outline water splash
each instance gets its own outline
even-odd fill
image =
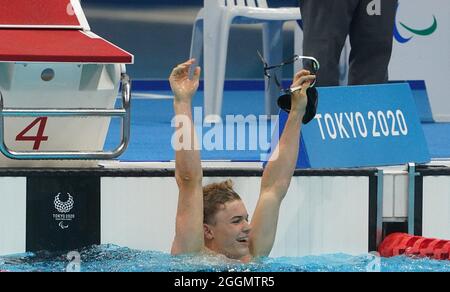
[[[226,260],[222,257],[207,255],[194,255],[172,256],[166,253],[151,251],[140,251],[114,245],[101,245],[88,248],[79,251],[81,259],[81,272],[88,272],[190,272],[194,271],[209,272],[366,272],[373,258],[367,255],[355,256],[340,254],[300,257],[262,258],[249,264],[244,264],[229,260]],[[46,252],[40,252],[0,257],[0,270],[19,272],[60,272],[65,271],[68,264],[67,252],[54,253]],[[386,259],[386,258],[379,259],[380,271],[385,272],[433,272],[437,271],[444,272],[450,272],[450,261],[437,261],[429,259],[415,259],[403,256]]]

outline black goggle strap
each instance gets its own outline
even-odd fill
[[[303,60],[307,60],[312,61],[311,68],[313,70],[312,74],[316,74],[320,68],[320,64],[316,58],[307,56],[302,56],[294,55],[292,59],[288,60],[285,61],[280,64],[271,66],[269,66],[265,59],[263,57],[261,53],[257,49],[257,53],[262,62],[264,66],[264,76],[268,78],[270,82],[270,80],[272,76],[270,75],[269,71],[273,69],[282,67],[289,64],[292,64],[298,60],[302,59]],[[301,86],[284,90],[281,83],[278,79],[276,75],[274,78],[273,78],[277,86],[280,90],[280,92],[289,93],[289,94],[297,90],[301,89]],[[312,87],[315,85],[316,81],[315,81],[309,86]]]
[[[266,61],[263,57],[261,53],[257,49],[257,53],[264,66],[264,76],[268,78],[272,78],[271,77],[268,71],[269,66]]]
[[[270,81],[272,78],[271,73],[270,75],[269,71],[276,68],[279,68],[287,64],[293,63],[297,60],[296,57],[298,56],[294,56],[293,60],[291,60],[283,62],[280,64],[272,66],[269,66],[267,62],[259,51],[258,49],[257,52],[257,53],[264,66],[264,76]],[[276,75],[275,76],[274,78],[273,78],[277,87],[279,88],[280,92],[283,92],[288,93],[288,91],[284,90],[281,83],[278,79]]]

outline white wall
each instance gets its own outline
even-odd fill
[[[101,183],[101,244],[113,243],[122,246],[139,249],[148,249],[169,252],[171,242],[175,229],[175,218],[177,203],[177,186],[174,178],[102,178]]]
[[[0,255],[16,254],[25,252],[26,248],[26,178],[18,178],[0,177]]]
[[[368,252],[368,245],[369,179],[365,177],[294,177],[289,192],[282,206],[275,245],[271,255],[275,257],[288,256],[299,256],[329,253],[335,253],[364,254]]]
[[[383,180],[383,218],[389,221],[398,221],[405,220],[408,216],[408,175],[406,171],[404,174],[393,174],[385,173]]]
[[[446,176],[442,176],[438,177],[424,177],[423,186],[423,227],[422,231],[424,237],[444,239],[450,240],[450,177]]]

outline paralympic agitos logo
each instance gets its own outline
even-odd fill
[[[438,25],[436,17],[433,14],[433,23],[427,28],[419,28],[421,29],[413,28],[408,26],[402,22],[398,22],[404,29],[413,34],[412,36],[406,37],[402,36],[399,31],[398,27],[397,20],[395,21],[394,30],[394,36],[396,40],[400,43],[406,43],[410,41],[415,35],[422,36],[428,36],[434,33],[437,29]],[[398,8],[399,4],[397,7],[397,11],[399,9]]]

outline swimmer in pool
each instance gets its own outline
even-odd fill
[[[274,244],[280,207],[281,203],[287,192],[297,161],[301,126],[307,103],[306,91],[315,78],[309,71],[303,70],[296,74],[291,88],[301,87],[292,94],[292,106],[285,128],[275,151],[279,155],[268,163],[262,177],[259,199],[251,221],[245,206],[239,195],[233,190],[233,186],[230,180],[220,183],[213,184],[203,187],[202,182],[203,175],[198,144],[192,119],[192,99],[198,88],[201,69],[196,66],[192,80],[189,77],[189,69],[196,61],[192,59],[174,68],[169,79],[174,96],[174,104],[176,131],[182,131],[188,134],[180,137],[181,143],[193,146],[175,150],[176,154],[176,166],[175,175],[179,193],[176,221],[176,231],[171,250],[172,255],[200,253],[218,254],[223,255],[230,259],[246,262],[258,257],[268,256]]]

